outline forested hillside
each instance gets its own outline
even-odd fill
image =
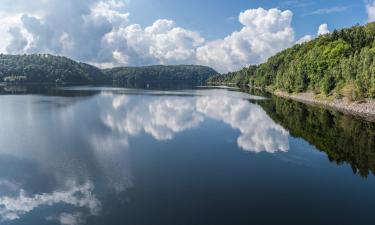
[[[218,83],[225,83],[248,84],[258,87],[269,87],[290,92],[296,92],[313,91],[318,94],[344,96],[352,99],[369,98],[375,98],[375,23],[370,23],[364,26],[355,26],[349,29],[337,30],[329,34],[320,36],[314,40],[306,43],[296,45],[273,56],[265,63],[247,68],[240,71],[213,77],[209,79],[209,82]]]
[[[99,82],[105,82],[107,79],[100,69],[90,65],[76,62],[68,58],[46,54],[20,55],[2,55],[0,57],[0,80],[9,81],[19,81],[25,83],[43,83],[66,82],[76,83]]]
[[[201,84],[207,81],[207,79],[211,76],[218,74],[216,71],[211,68],[203,66],[186,65],[170,66],[165,66],[160,65],[156,66],[136,67],[121,67],[110,69],[104,70],[104,73],[111,77],[114,81],[122,83],[147,82],[163,82],[167,81],[178,82],[188,82],[196,84]]]
[[[157,66],[135,67],[122,67],[102,70],[96,67],[83,63],[77,62],[65,57],[55,56],[47,54],[19,55],[8,55],[0,54],[0,82],[13,83],[79,83],[83,84],[94,83],[109,83],[113,82],[122,83],[127,83],[166,82],[184,82],[192,84],[203,84],[209,77],[217,74],[217,72],[209,67],[188,65],[170,66]]]

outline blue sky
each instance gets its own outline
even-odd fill
[[[366,6],[365,1],[359,0],[219,0],[190,0],[186,1],[166,0],[135,0],[129,2],[128,7],[131,14],[130,19],[132,22],[147,25],[159,18],[163,18],[175,20],[179,26],[198,31],[203,35],[208,38],[214,39],[223,37],[234,30],[240,29],[241,25],[237,19],[239,12],[252,8],[278,8],[284,10],[288,9],[292,11],[294,15],[292,24],[295,29],[297,37],[301,37],[307,34],[314,34],[320,24],[327,23],[330,29],[342,28],[351,26],[357,24],[363,24],[367,22]]]
[[[125,66],[139,66],[157,64],[199,64],[212,67],[220,72],[234,71],[249,65],[262,63],[274,54],[295,44],[310,40],[333,30],[369,22],[375,20],[375,0],[228,0],[224,1],[210,0],[191,0],[187,1],[167,0],[86,0],[82,1],[72,0],[0,0],[0,53],[15,54],[47,53],[65,56],[102,67]]]

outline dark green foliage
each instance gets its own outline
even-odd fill
[[[80,83],[84,84],[93,83],[109,83],[113,81],[121,83],[132,83],[163,82],[170,81],[175,82],[179,81],[194,84],[203,84],[209,77],[218,73],[209,67],[199,66],[182,65],[176,66],[158,66],[136,67],[124,67],[102,70],[96,67],[83,63],[77,62],[65,57],[54,56],[47,54],[19,55],[6,55],[0,54],[0,81],[8,81],[8,83],[19,83],[22,76],[22,83]]]
[[[124,83],[138,83],[167,82],[186,82],[194,84],[203,84],[211,76],[218,74],[216,71],[208,67],[202,66],[188,65],[166,66],[159,65],[157,66],[133,67],[120,67],[111,69],[103,70],[106,75],[112,78],[115,82]]]
[[[26,77],[28,83],[53,83],[57,81],[71,83],[78,83],[101,82],[106,81],[106,78],[100,69],[90,65],[82,63],[79,63],[65,57],[54,56],[47,54],[21,55],[1,55],[0,56],[0,81],[7,77]]]
[[[242,69],[241,71],[236,72],[232,72],[225,74],[218,75],[210,77],[208,80],[209,83],[218,84],[224,84],[222,83],[228,84],[245,85],[249,83],[250,81],[249,79],[253,73],[254,73],[257,68],[257,66],[250,66],[250,67]]]
[[[258,66],[255,71],[245,68],[239,72],[235,72],[210,78],[208,82],[227,83],[228,79],[232,83],[240,83],[244,81],[253,86],[258,87],[264,87],[268,86],[289,92],[295,92],[312,91],[318,93],[343,95],[343,91],[354,100],[360,98],[375,98],[375,23],[370,23],[365,26],[356,26],[349,29],[337,30],[330,34],[320,36],[314,40],[303,44],[298,44],[277,54],[264,63]],[[239,76],[241,74],[246,74],[247,71],[248,77]]]

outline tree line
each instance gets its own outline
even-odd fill
[[[119,83],[127,83],[131,84],[138,83],[169,82],[180,83],[204,84],[210,76],[218,74],[216,71],[209,67],[204,66],[192,65],[181,65],[169,66],[158,65],[154,66],[134,67],[121,67],[103,70],[106,75],[111,78],[114,82]]]
[[[214,83],[230,83],[240,85],[248,85],[256,87],[269,88],[273,90],[281,90],[289,92],[299,92],[312,91],[317,94],[332,95],[339,97],[345,96],[353,100],[364,98],[375,98],[375,23],[370,23],[364,26],[358,25],[348,29],[336,30],[329,34],[322,35],[311,41],[296,45],[277,54],[269,59],[263,64],[250,66],[239,71],[212,77],[207,81]]]
[[[66,57],[56,56],[48,54],[16,55],[10,55],[0,54],[0,82],[15,84],[34,83],[79,83],[83,84],[94,83],[131,83],[164,82],[170,81],[175,82],[179,81],[194,84],[201,84],[207,81],[209,77],[217,74],[217,72],[209,67],[190,65],[162,66],[130,67],[121,67],[109,69],[100,69],[94,66],[88,64],[77,62]]]
[[[22,77],[22,83],[49,83],[62,82],[77,83],[100,82],[107,80],[100,69],[90,65],[76,62],[68,58],[64,57],[55,56],[47,54],[19,55],[10,55],[0,54],[0,80],[7,82],[20,82]]]

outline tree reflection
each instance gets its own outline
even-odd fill
[[[263,101],[259,103],[272,118],[290,131],[291,136],[301,137],[308,141],[321,151],[325,152],[328,156],[329,160],[338,164],[349,163],[352,168],[354,173],[366,178],[370,172],[375,173],[375,123],[364,121],[336,112],[332,112],[327,110],[314,107],[310,107],[294,101],[282,99],[277,97],[272,97],[272,101]]]

